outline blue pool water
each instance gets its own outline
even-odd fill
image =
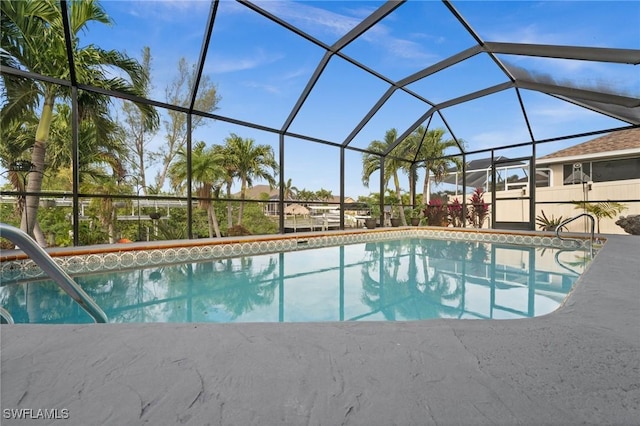
[[[585,251],[474,242],[431,240],[419,238],[365,243],[163,266],[73,276],[76,280],[107,314],[111,322],[267,322],[368,321],[424,320],[436,318],[487,319],[523,318],[544,315],[558,308],[587,264]],[[89,323],[92,319],[51,281],[4,284],[0,289],[0,302],[13,316],[16,323]]]

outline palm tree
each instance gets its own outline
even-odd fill
[[[236,167],[232,158],[227,155],[227,150],[226,146],[220,145],[214,145],[213,149],[220,160],[220,164],[224,171],[224,183],[226,191],[227,207],[227,230],[233,227],[233,206],[231,200],[232,196],[231,194],[233,183],[237,175]]]
[[[576,209],[582,209],[586,212],[591,214],[596,217],[597,229],[596,233],[600,233],[600,220],[603,218],[614,218],[618,214],[625,210],[627,206],[618,202],[607,201],[605,202],[591,203],[583,201],[573,201]]]
[[[316,192],[308,190],[304,188],[300,190],[299,189],[297,196],[298,200],[305,202],[309,202],[317,200],[316,199]]]
[[[202,140],[193,145],[191,160],[191,173],[192,183],[195,187],[195,191],[199,199],[199,206],[207,211],[207,219],[209,227],[209,236],[211,239],[214,235],[219,238],[221,234],[217,217],[215,211],[214,205],[211,201],[212,191],[217,199],[217,192],[224,182],[225,174],[225,170],[222,163],[219,151],[214,147],[207,149],[206,145]],[[184,148],[179,151],[176,159],[172,164],[169,170],[169,174],[172,185],[177,190],[181,190],[186,181],[188,172],[187,153]]]
[[[298,195],[299,190],[298,189],[298,188],[292,185],[292,179],[290,178],[283,184],[284,200],[290,201],[295,200]]]
[[[423,126],[419,126],[406,140],[404,144],[404,155],[414,158],[426,171],[423,186],[423,201],[428,204],[430,197],[430,176],[433,177],[434,182],[439,183],[443,181],[447,174],[447,170],[454,164],[460,169],[462,165],[460,160],[456,158],[442,158],[448,148],[459,146],[454,139],[443,139],[446,133],[446,130],[439,128],[428,130]]]
[[[55,78],[68,79],[69,70],[60,2],[52,0],[7,0],[1,2],[2,22],[2,54],[0,58],[2,66],[12,67]],[[113,23],[96,0],[70,1],[69,16],[77,80],[88,85],[132,95],[141,96],[148,76],[138,62],[119,52],[112,50],[108,51],[91,44],[81,47],[78,35],[93,22],[108,24]],[[71,99],[71,94],[68,89],[53,83],[14,77],[3,77],[7,101],[2,109],[3,124],[32,113],[39,117],[31,153],[31,160],[36,172],[28,175],[27,193],[36,194],[41,192],[46,153],[50,135],[50,129],[56,103]],[[89,119],[97,112],[108,111],[110,100],[108,96],[84,91],[77,97],[81,119]],[[25,213],[29,222],[24,229],[35,229],[39,199],[38,195],[28,195]],[[157,116],[152,106],[138,105],[148,119],[157,121]],[[128,76],[129,81],[121,77],[114,77],[114,69],[121,70]]]
[[[316,195],[317,199],[323,201],[327,202],[333,199],[332,191],[321,188],[320,190],[316,191]]]
[[[124,175],[124,165],[128,152],[122,130],[119,125],[100,111],[94,113],[93,120],[81,120],[78,132],[79,154],[78,158],[81,181],[88,184],[83,191],[84,193],[114,194],[118,191],[105,190],[108,181],[115,185],[115,177]],[[49,142],[45,160],[48,172],[43,181],[43,187],[68,191],[72,189],[72,175],[70,167],[72,155],[71,148],[68,142],[72,137],[70,122],[71,118],[71,107],[66,104],[60,104],[55,107],[51,122]],[[0,153],[4,163],[10,163],[25,156],[28,146],[34,142],[30,136],[36,132],[38,121],[32,119],[25,122],[13,121],[7,129],[3,128],[3,139],[6,143]],[[23,191],[23,181],[12,172],[9,177],[16,190]],[[35,228],[31,230],[38,241],[44,240],[44,230],[40,228],[39,222],[35,222]],[[104,219],[104,224],[110,237],[110,243],[115,233],[115,228],[109,220]],[[104,215],[112,214],[111,204],[106,204],[103,209]],[[18,204],[18,217],[25,219],[22,212],[24,202]]]
[[[118,233],[117,224],[117,210],[112,197],[108,196],[103,198],[93,198],[89,204],[90,210],[95,212],[96,216],[100,223],[102,229],[106,229],[107,235],[108,243],[112,244],[116,242]],[[111,176],[105,175],[101,175],[97,169],[91,176],[82,183],[82,191],[84,192],[97,194],[112,195],[122,194],[129,191],[125,188],[121,187]]]
[[[387,157],[384,163],[384,182],[386,187],[391,179],[393,179],[395,190],[395,194],[398,200],[402,199],[401,191],[398,173],[399,169],[410,173],[410,163],[393,158]],[[380,170],[381,160],[381,156],[369,153],[363,154],[363,163],[362,182],[368,188],[370,176],[376,171]],[[398,136],[396,128],[392,128],[385,133],[384,141],[373,140],[368,147],[368,151],[379,152],[385,152],[394,144]],[[399,208],[401,223],[406,226],[407,224],[403,208]]]
[[[225,155],[233,166],[235,176],[240,179],[241,189],[241,201],[238,216],[237,225],[241,225],[244,207],[244,202],[246,194],[246,189],[253,186],[254,179],[259,179],[266,180],[272,188],[276,184],[275,177],[278,165],[275,159],[272,147],[268,145],[256,145],[254,140],[250,138],[243,138],[233,133],[225,139]]]

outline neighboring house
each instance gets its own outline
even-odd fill
[[[617,201],[628,207],[619,215],[640,214],[640,128],[610,133],[536,159],[536,217],[544,210],[546,216],[566,219],[581,213],[570,201]],[[530,221],[526,199],[530,196],[527,165],[517,162],[510,165],[496,167],[497,189],[496,198],[509,200],[501,201],[496,213],[496,220],[502,222],[521,222]],[[479,187],[485,190],[485,201],[491,200],[491,158],[471,160],[466,167],[466,179],[467,191]],[[443,182],[454,187],[455,193],[448,199],[459,197],[462,190],[462,176],[453,167]],[[615,224],[615,219],[601,219],[600,228],[602,233],[624,234],[623,230]],[[568,227],[573,231],[584,231],[584,226],[581,221],[576,221]],[[497,157],[493,159],[508,165],[508,158]]]
[[[536,159],[537,169],[544,168],[551,170],[551,186],[547,188],[537,188],[536,197],[537,203],[559,201],[605,201],[609,200],[624,203],[628,208],[620,215],[640,214],[640,127],[611,133]],[[548,216],[552,214],[566,218],[580,213],[570,205],[537,204],[537,215],[543,209]],[[615,219],[603,219],[600,224],[601,232],[624,234],[623,230],[615,224]]]
[[[581,182],[571,179],[575,167],[579,168],[588,180],[594,183],[634,180],[640,179],[640,128],[611,133],[556,152],[537,159],[537,168],[551,168],[553,177],[551,186],[560,186],[578,184]],[[637,192],[635,198],[639,198]]]
[[[267,215],[272,215],[277,216],[279,212],[279,189],[276,187],[272,188],[268,185],[256,185],[250,188],[247,188],[245,195],[246,199],[253,200],[262,200],[266,201],[264,208],[264,213]],[[334,196],[329,201],[317,200],[310,205],[326,204],[334,206],[339,209],[340,200],[340,196]],[[294,203],[307,206],[309,203],[295,199],[285,200],[285,207],[290,204]],[[344,203],[348,204],[355,203],[355,200],[350,197],[345,197]],[[232,195],[235,198],[240,198],[240,191]]]

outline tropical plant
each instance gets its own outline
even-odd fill
[[[113,121],[109,115],[109,111],[105,109],[101,111],[95,111],[91,120],[81,120],[78,130],[78,158],[81,181],[89,177],[120,177],[124,175],[129,152],[124,131],[117,122]],[[58,104],[55,109],[50,128],[50,136],[47,150],[46,163],[50,174],[69,167],[72,163],[72,150],[68,141],[72,139],[72,131],[71,127],[72,115],[71,108],[66,104]],[[66,189],[72,189],[71,181]],[[72,174],[68,174],[70,179]]]
[[[0,58],[2,66],[25,70],[52,78],[68,78],[69,67],[60,2],[52,0],[6,0],[1,3],[2,54]],[[82,45],[77,35],[93,23],[112,24],[111,20],[96,0],[69,2],[69,15],[72,41],[70,45],[75,59],[75,71],[78,81],[106,90],[137,96],[145,94],[142,89],[148,77],[141,66],[124,54],[114,50],[104,50],[93,44]],[[72,98],[69,89],[47,81],[40,81],[19,77],[6,77],[2,74],[7,101],[1,111],[3,125],[34,115],[38,117],[38,126],[33,138],[30,161],[34,164],[35,172],[28,175],[27,193],[34,194],[41,193],[46,154],[54,108],[57,102]],[[111,97],[87,91],[82,91],[77,98],[81,119],[90,119],[98,112],[103,113],[108,110]],[[39,195],[27,195],[25,215],[28,220],[24,229],[34,229],[37,222]],[[152,106],[139,105],[145,116],[152,120],[157,117]],[[122,71],[130,80],[115,75],[114,69]]]
[[[250,138],[244,138],[232,133],[225,140],[225,147],[224,152],[226,160],[230,162],[234,176],[240,180],[240,196],[241,200],[238,215],[237,225],[241,225],[247,188],[252,186],[255,179],[265,180],[273,188],[276,184],[275,177],[277,174],[278,165],[275,159],[272,147],[268,145],[255,144],[254,140]]]
[[[300,190],[299,190],[297,194],[297,196],[298,200],[303,201],[309,202],[311,201],[315,201],[317,196],[316,197],[316,192],[308,190],[304,188]]]
[[[422,214],[425,208],[424,206],[419,205],[411,209],[410,214],[411,217],[414,218],[419,218]]]
[[[252,202],[246,204],[243,216],[243,226],[251,235],[264,234],[274,234],[278,232],[279,228],[277,222],[265,215],[263,205],[264,204]],[[226,235],[230,235],[228,229]]]
[[[233,213],[232,190],[234,181],[237,177],[237,170],[233,158],[227,155],[227,147],[223,145],[214,145],[213,147],[220,161],[220,166],[225,170],[224,178],[224,182],[227,204],[227,228],[231,228],[233,225]]]
[[[555,231],[562,222],[563,218],[562,216],[556,218],[552,215],[548,218],[543,209],[540,214],[536,218],[536,223],[540,230],[547,231]]]
[[[384,198],[384,204],[390,206],[390,214],[392,219],[399,219],[399,205],[400,199],[393,190],[387,189],[387,193]]]
[[[80,180],[85,194],[111,194],[116,192],[106,189],[107,182],[115,183],[115,177],[124,174],[124,166],[128,152],[123,133],[118,124],[110,119],[107,111],[95,111],[91,120],[83,120],[78,123],[78,160]],[[49,131],[49,139],[45,162],[48,174],[42,176],[42,188],[49,190],[71,191],[73,187],[72,160],[72,151],[69,142],[72,138],[71,121],[71,107],[66,104],[59,104],[54,108]],[[14,133],[17,129],[3,129],[3,136],[7,136],[2,152],[3,162],[24,157],[29,153],[23,148],[34,141],[23,142],[36,132],[38,123],[34,120],[28,120],[18,127],[20,132]],[[57,228],[56,224],[49,221],[47,227],[41,227],[41,221],[45,218],[39,202],[38,216],[35,228],[30,230],[42,246],[47,233],[55,232],[50,227]],[[98,211],[98,215],[105,228],[111,243],[115,235],[115,222],[105,219],[113,212],[108,201],[102,211]],[[28,175],[18,177],[16,172],[10,172],[9,177],[12,184],[17,190],[22,191]],[[20,197],[17,204],[17,215],[23,219],[24,197]],[[93,206],[101,203],[92,201]]]
[[[209,237],[221,237],[221,233],[212,198],[218,198],[218,192],[224,181],[225,171],[219,160],[219,152],[212,148],[207,148],[205,142],[201,141],[195,143],[192,149],[191,160],[191,178],[198,198],[198,205],[207,211],[207,222],[209,226]],[[179,151],[176,159],[169,170],[169,174],[172,185],[178,191],[183,189],[187,179],[189,165],[187,161],[187,153],[184,148]]]
[[[369,152],[363,154],[363,159],[362,184],[368,187],[370,178],[373,173],[380,170],[381,162],[381,156],[373,152],[385,153],[394,146],[398,137],[397,130],[394,127],[386,132],[383,141],[375,140],[371,142],[367,148]],[[398,171],[402,170],[406,172],[411,170],[409,161],[403,161],[393,157],[387,157],[384,162],[384,173],[383,180],[386,187],[391,179],[393,179],[395,193],[398,199],[401,199],[401,190]],[[404,210],[400,210],[400,218],[403,225],[407,225]]]
[[[444,139],[447,130],[439,128],[428,130],[423,126],[420,126],[403,142],[405,155],[409,155],[409,158],[414,158],[418,163],[418,168],[424,168],[426,171],[423,183],[423,201],[427,203],[430,199],[430,182],[432,178],[435,183],[441,183],[447,175],[447,171],[453,164],[460,169],[462,165],[461,160],[455,157],[451,158],[444,158],[447,149],[455,147],[458,148],[458,143],[453,139]]]
[[[447,205],[448,212],[451,222],[454,227],[460,227],[464,226],[464,221],[463,206],[456,197],[453,202]]]
[[[582,209],[586,212],[595,216],[597,225],[597,233],[600,233],[600,222],[602,218],[607,218],[611,219],[628,208],[626,205],[618,202],[613,202],[608,200],[605,202],[592,203],[583,201],[571,201],[575,205],[575,209]]]
[[[470,197],[469,202],[470,206],[467,218],[473,227],[480,228],[483,226],[484,222],[488,215],[489,211],[489,206],[484,200],[484,192],[482,188],[476,188]]]
[[[128,189],[119,185],[111,176],[106,175],[94,174],[86,178],[81,184],[81,190],[86,193],[99,194],[107,195],[101,198],[92,198],[89,203],[89,214],[97,219],[100,224],[101,231],[106,231],[106,240],[99,240],[91,242],[93,243],[105,243],[114,244],[117,240],[118,235],[117,220],[117,209],[112,195],[128,193]]]
[[[317,200],[326,201],[324,202],[329,201],[333,199],[332,191],[322,188],[319,190],[315,192]]]
[[[298,188],[293,185],[292,183],[292,179],[290,177],[284,184],[283,186],[284,200],[295,200],[297,197],[299,192]]]
[[[427,220],[427,224],[431,226],[446,226],[448,223],[448,215],[447,206],[439,199],[431,199],[428,204],[424,210],[424,215]]]

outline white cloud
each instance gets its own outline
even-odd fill
[[[309,30],[316,31],[337,36],[341,36],[345,34],[359,23],[361,19],[336,13],[300,2],[280,1],[268,1],[264,2],[256,2],[257,5],[279,17],[295,25],[300,27],[305,31],[309,32]]]
[[[540,44],[571,45],[575,35],[548,31],[540,29],[537,24],[522,25],[521,23],[516,23],[512,31],[488,31],[486,41],[507,41],[515,43]]]
[[[310,73],[308,69],[302,68],[298,68],[300,69],[293,69],[288,71],[283,74],[282,73],[281,80],[283,81],[294,80],[298,78],[299,77],[303,77],[308,78],[308,77]]]
[[[249,82],[244,82],[243,85],[249,88],[256,89],[260,89],[266,92],[277,95],[281,94],[280,86],[278,85],[274,85],[256,82],[257,81],[247,81]]]
[[[160,1],[154,0],[136,0],[127,2],[128,8],[128,13],[133,16],[149,19],[173,22],[184,19],[190,19],[195,15],[199,15],[202,13],[208,13],[211,4],[209,1],[195,0],[188,1],[182,0],[164,0]]]
[[[207,59],[207,72],[222,74],[223,73],[235,72],[244,70],[248,70],[278,61],[284,55],[277,53],[268,53],[261,49],[259,49],[249,56],[236,57],[222,56],[220,54],[214,53]]]
[[[528,114],[532,117],[536,117],[556,123],[561,122],[570,122],[588,118],[593,116],[593,112],[583,108],[575,106],[566,102],[563,102],[538,108],[534,107],[528,109]]]
[[[341,14],[298,2],[277,1],[279,2],[258,2],[258,4],[277,16],[288,21],[314,36],[325,34],[341,37],[347,33],[373,12],[376,8],[345,8],[344,11],[350,15]],[[422,45],[409,39],[394,37],[387,26],[379,22],[362,36],[363,40],[375,45],[383,47],[386,55],[406,59],[431,59],[435,56],[424,51]],[[413,34],[412,37],[418,38],[420,35]]]

